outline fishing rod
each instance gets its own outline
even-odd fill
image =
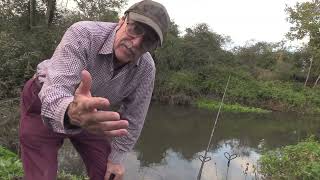
[[[230,164],[231,160],[232,160],[238,157],[238,155],[237,154],[233,154],[231,155],[227,152],[225,152],[224,155],[227,160],[228,160],[227,163],[227,167],[226,180],[228,179],[228,176]]]
[[[210,161],[211,159],[211,157],[207,157],[207,154],[209,150],[211,143],[213,135],[214,134],[217,123],[222,106],[224,99],[228,86],[231,76],[230,77],[230,74],[225,88],[224,91],[220,104],[217,115],[216,116],[215,122],[211,132],[211,135],[208,143],[207,148],[203,157],[201,154],[199,158],[202,163],[201,162],[201,166],[197,177],[197,180],[200,180],[201,178],[202,173],[204,165],[204,163]]]

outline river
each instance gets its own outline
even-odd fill
[[[216,112],[189,107],[152,104],[149,110],[144,128],[139,140],[136,145],[133,152],[129,153],[125,163],[126,171],[125,180],[195,180],[197,176],[201,163],[199,156],[204,154],[214,122]],[[294,144],[312,134],[319,135],[320,123],[318,116],[314,115],[306,115],[291,113],[268,113],[264,114],[246,113],[221,113],[213,139],[212,144],[208,153],[212,160],[205,163],[202,175],[202,180],[229,179],[229,180],[248,179],[254,179],[260,176],[254,171],[258,165],[257,161],[261,155],[261,151],[272,149],[286,145]],[[59,168],[75,174],[85,174],[85,169],[79,157],[67,141],[59,153]],[[228,169],[227,162],[228,155],[238,155],[235,159],[231,160]]]

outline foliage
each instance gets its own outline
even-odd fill
[[[10,150],[17,152],[19,148],[19,143],[18,145],[19,140],[18,136],[19,118],[19,101],[18,97],[13,99],[9,99],[2,101],[0,101],[0,126],[3,130],[0,131],[0,146],[2,146],[6,147]]]
[[[23,175],[23,171],[22,164],[20,160],[16,154],[1,146],[0,147],[0,175],[1,179],[5,180],[20,179]],[[64,172],[60,172],[57,179],[60,180],[85,180],[89,178],[82,176],[80,176],[72,175],[68,173]]]
[[[259,160],[261,173],[267,178],[274,179],[293,179],[291,180],[298,179],[320,179],[320,142],[316,141],[314,137],[310,137],[310,138],[306,140],[295,145],[291,145],[287,146],[271,151],[265,152]]]
[[[235,47],[233,50],[236,60],[243,66],[244,64],[247,68],[247,71],[251,73],[251,75],[260,80],[275,80],[279,79],[284,80],[288,80],[299,70],[295,68],[302,68],[301,64],[297,67],[295,56],[298,52],[294,53],[294,54],[286,49],[283,44],[284,42],[275,43],[259,42],[253,42],[252,44],[248,44],[242,47]],[[298,60],[301,61],[301,59]]]
[[[19,101],[18,97],[13,99],[7,99],[0,102],[0,126],[2,130],[0,133],[0,179],[8,180],[17,179],[22,179],[20,178],[23,174],[21,162],[16,154],[19,150],[18,130],[19,122]],[[82,179],[86,179],[86,177],[73,175],[67,172],[61,171],[58,175],[58,180],[69,180],[73,179],[75,180]]]
[[[154,96],[158,99],[165,99],[170,102],[174,100],[167,96],[175,97],[177,95],[188,99],[187,104],[198,99],[211,99],[219,101],[222,96],[222,93],[227,80],[227,76],[231,75],[231,79],[226,98],[226,103],[235,104],[239,103],[247,106],[260,107],[264,109],[269,109],[279,111],[301,111],[318,112],[317,108],[319,104],[320,96],[318,95],[319,89],[304,88],[302,83],[294,83],[276,80],[270,81],[257,80],[244,70],[241,67],[237,68],[220,65],[207,65],[192,71],[188,70],[172,72],[168,71],[165,73],[158,73],[156,87],[154,91]],[[175,104],[181,104],[181,99],[175,99],[180,102]]]
[[[270,112],[270,111],[259,108],[249,107],[243,106],[239,104],[224,104],[223,102],[221,109],[222,107],[221,111],[230,112],[250,112],[261,113],[265,113]],[[203,108],[211,110],[218,110],[220,106],[220,102],[216,101],[204,100],[198,100],[197,103],[197,107],[202,108]]]
[[[123,7],[127,0],[117,1],[78,1],[79,9],[87,13],[81,13],[61,7],[55,11],[55,16],[53,19],[53,24],[49,27],[47,26],[46,13],[47,7],[45,1],[36,1],[35,16],[35,25],[30,28],[29,23],[29,10],[28,12],[29,1],[24,0],[22,1],[0,1],[0,54],[2,55],[0,58],[0,71],[1,75],[0,80],[0,99],[10,98],[19,96],[23,83],[35,74],[36,65],[42,60],[50,58],[53,52],[67,27],[79,20],[101,20],[116,21],[118,14],[116,10]],[[91,16],[94,12],[95,8],[100,8],[101,12],[98,16]]]
[[[10,180],[16,177],[22,176],[23,174],[22,165],[17,155],[1,146],[0,147],[0,177],[7,180]]]
[[[293,7],[288,7],[287,6],[286,11],[289,15],[288,20],[292,25],[290,31],[287,36],[293,39],[297,38],[298,39],[302,39],[307,36],[310,36],[311,40],[315,38],[320,38],[318,37],[317,37],[319,33],[319,16],[320,16],[319,12],[320,2],[317,0],[313,0],[310,2],[305,2],[299,3],[299,2]]]
[[[92,0],[75,0],[76,3],[79,10],[83,17],[81,18],[84,19],[99,21],[107,21],[116,22],[118,19],[118,12],[117,10],[121,9],[126,3],[127,0],[110,0],[106,1]]]
[[[153,54],[157,68],[157,72],[153,98],[160,101],[176,104],[191,104],[198,99],[207,99],[219,101],[221,96],[228,76],[232,76],[226,102],[230,104],[239,104],[251,107],[259,107],[266,109],[286,111],[291,110],[309,109],[317,111],[320,100],[318,89],[302,88],[301,83],[306,75],[305,68],[311,56],[317,58],[308,46],[293,52],[285,47],[283,42],[276,43],[256,42],[229,50],[225,49],[231,41],[230,37],[216,33],[205,22],[186,29],[182,36],[176,23],[172,21],[164,45]],[[37,65],[40,61],[50,58],[66,28],[76,21],[85,20],[93,20],[114,21],[118,18],[120,9],[126,4],[127,0],[115,1],[98,1],[92,0],[88,1],[76,0],[76,8],[71,10],[60,6],[55,10],[52,26],[48,27],[46,23],[47,1],[36,1],[36,26],[29,28],[29,21],[28,1],[0,1],[0,51],[1,55],[0,60],[0,99],[18,97],[23,83],[33,75]],[[302,13],[291,17],[291,23],[297,22],[301,14],[307,14],[306,11],[297,11]],[[291,8],[289,12],[297,12],[295,8]],[[307,7],[315,7],[314,3]],[[314,22],[312,26],[317,26]]]
[[[239,61],[244,64],[246,64],[252,67],[256,67],[254,66],[260,67],[266,69],[273,69],[275,64],[276,64],[276,58],[273,56],[277,55],[274,52],[275,45],[264,42],[258,42],[256,43],[248,46],[240,47],[235,51],[238,55]]]
[[[163,47],[156,51],[155,55],[157,67],[158,68],[154,93],[154,98],[162,101],[179,104],[183,102],[187,104],[200,98],[219,100],[222,94],[224,86],[228,75],[232,76],[226,101],[232,104],[240,103],[245,105],[280,111],[299,111],[303,108],[309,111],[317,112],[318,97],[313,91],[317,92],[318,90],[303,89],[303,85],[298,82],[304,82],[304,75],[302,71],[305,67],[304,61],[310,57],[309,52],[305,49],[299,49],[295,52],[290,51],[284,46],[283,42],[276,43],[258,42],[241,47],[234,48],[231,52],[223,49],[228,38],[222,36],[215,33],[205,24],[199,24],[192,28],[187,28],[185,36],[179,36],[177,26],[172,22],[168,37]],[[309,94],[315,95],[313,98]]]
[[[155,52],[155,62],[158,68],[159,68],[163,71],[171,71],[169,70],[175,71],[182,70],[184,61],[183,56],[182,48],[183,42],[181,41],[183,40],[178,37],[179,32],[178,27],[174,22],[171,22],[170,26],[169,31],[166,37],[165,42],[162,47]]]
[[[33,68],[36,64],[35,60],[38,58],[40,53],[37,51],[29,51],[29,47],[23,42],[15,39],[13,34],[6,33],[4,32],[0,32],[0,41],[1,47],[0,52],[2,55],[0,58],[1,65],[0,68],[0,72],[2,75],[0,78],[1,83],[0,84],[1,91],[0,92],[0,99],[7,97],[16,97],[20,90],[19,87],[21,83],[28,77],[31,77],[34,72]]]
[[[286,11],[288,14],[288,20],[292,25],[290,31],[287,35],[290,39],[297,39],[299,40],[308,38],[308,44],[307,49],[313,58],[313,66],[311,72],[312,76],[318,76],[320,72],[320,15],[320,1],[316,0],[306,2],[298,3],[293,7],[286,7]],[[304,62],[310,64],[310,58]]]

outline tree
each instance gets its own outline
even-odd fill
[[[186,28],[186,33],[183,38],[183,46],[182,51],[183,49],[184,63],[185,68],[197,69],[196,68],[214,64],[221,62],[227,62],[223,58],[225,55],[225,51],[221,48],[226,42],[227,38],[212,31],[208,25],[204,23],[201,23],[192,28]]]
[[[31,29],[34,25],[35,27],[35,19],[36,13],[35,15],[36,11],[36,0],[30,0],[29,3],[29,29]]]
[[[248,46],[240,47],[238,48],[237,53],[239,59],[242,64],[246,64],[252,68],[258,67],[271,70],[273,69],[276,63],[275,54],[274,52],[275,46],[274,44],[265,42],[257,42],[253,44]]]
[[[80,11],[84,17],[84,18],[92,20],[111,21],[117,21],[118,19],[118,10],[122,8],[127,2],[127,0],[75,0],[76,3]]]
[[[319,70],[320,66],[320,12],[320,0],[313,0],[310,2],[296,3],[295,7],[286,7],[286,11],[289,16],[287,19],[292,25],[290,31],[287,35],[288,38],[292,40],[296,39],[300,40],[305,38],[309,39],[308,44],[308,48],[310,51],[311,56],[309,60],[309,71],[306,80],[307,83],[310,74],[314,75],[318,74],[318,77],[314,84],[316,86],[320,78],[320,74]]]
[[[157,66],[157,67],[161,69],[161,72],[174,71],[178,71],[183,67],[182,48],[182,39],[179,35],[178,24],[177,26],[173,20],[170,24],[168,34],[167,32],[166,38],[161,48],[158,49],[155,53],[155,62]],[[159,74],[159,71],[156,72]]]
[[[42,60],[50,58],[53,52],[60,40],[67,27],[77,21],[84,20],[88,20],[89,17],[84,16],[78,9],[70,9],[57,7],[57,0],[0,0],[0,75],[0,99],[19,96],[21,85],[34,74],[37,64]],[[90,12],[94,20],[114,20],[118,18],[117,10],[125,4],[126,0],[86,1],[82,0],[82,6],[89,5],[86,12]],[[94,7],[100,7],[99,11],[95,14]],[[99,17],[96,19],[93,17]]]
[[[47,0],[47,10],[46,14],[47,18],[47,23],[48,27],[50,27],[53,21],[54,15],[55,15],[56,7],[56,0]]]

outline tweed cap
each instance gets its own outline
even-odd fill
[[[164,39],[168,31],[170,22],[170,18],[165,7],[161,4],[157,2],[150,0],[144,0],[132,5],[127,11],[126,9],[125,14],[129,13],[129,17],[131,21],[132,20],[140,22],[145,24],[151,27],[157,34],[160,40],[160,45],[162,45]]]

